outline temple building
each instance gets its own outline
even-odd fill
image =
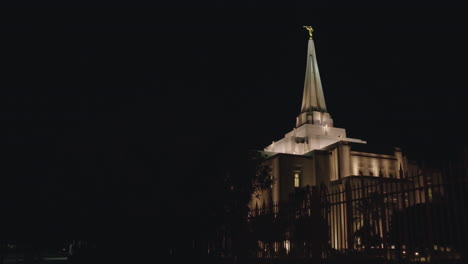
[[[401,174],[405,174],[408,170],[417,169],[410,164],[400,148],[394,148],[394,155],[353,151],[353,146],[368,143],[364,140],[347,137],[345,128],[334,127],[332,116],[327,110],[324,93],[321,82],[312,34],[310,32],[308,41],[306,70],[301,109],[300,113],[296,119],[296,127],[285,135],[281,140],[275,141],[264,149],[264,153],[268,156],[268,161],[272,169],[272,176],[275,181],[271,194],[271,199],[262,196],[261,200],[255,199],[251,202],[262,204],[271,202],[276,203],[287,199],[289,193],[293,191],[295,187],[317,186],[323,183],[328,186],[337,181],[350,176],[361,176],[395,178],[400,178]]]
[[[330,244],[333,249],[342,250],[359,247],[361,242],[357,236],[358,230],[365,224],[365,219],[357,220],[359,216],[354,215],[350,204],[345,199],[352,199],[358,200],[366,195],[362,192],[356,193],[349,188],[369,186],[370,191],[390,193],[391,188],[401,189],[416,184],[423,185],[422,179],[416,179],[408,180],[409,175],[417,175],[421,172],[416,164],[408,160],[403,154],[400,148],[391,149],[390,153],[371,153],[356,149],[368,143],[361,139],[347,137],[346,129],[335,127],[331,114],[327,110],[324,91],[321,82],[311,27],[306,27],[309,31],[306,69],[301,108],[296,120],[296,125],[293,130],[285,134],[283,138],[273,142],[262,151],[266,157],[266,163],[270,166],[273,182],[271,189],[264,191],[259,195],[253,196],[249,205],[252,211],[257,211],[262,208],[272,208],[276,205],[288,202],[291,193],[300,188],[324,186],[329,192],[338,194],[333,210],[333,215],[329,214],[327,220],[330,230]],[[399,202],[398,208],[403,208],[405,203],[413,204],[422,203],[431,198],[414,192]],[[375,225],[377,236],[382,237],[390,228],[390,212]],[[386,185],[371,185],[376,182],[381,183],[386,181]],[[392,200],[390,196],[386,200]]]

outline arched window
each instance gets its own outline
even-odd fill
[[[299,188],[300,186],[300,172],[296,171],[295,173],[294,171],[294,187]]]

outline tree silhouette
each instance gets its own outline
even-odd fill
[[[254,235],[257,240],[263,241],[267,245],[268,249],[268,255],[271,261],[275,255],[274,244],[277,242],[282,242],[285,240],[285,236],[287,225],[287,223],[283,217],[277,217],[272,213],[257,215],[252,221],[252,226],[254,231]]]
[[[320,196],[317,188],[313,187],[307,186],[303,188],[297,188],[291,195],[291,219],[293,235],[292,238],[297,248],[303,248],[303,255],[307,258],[311,257],[313,261],[318,263],[320,260],[322,251],[327,248],[328,238],[328,226],[321,213],[320,202]]]
[[[370,252],[371,248],[375,248],[379,247],[383,241],[383,239],[380,234],[379,227],[379,222],[384,221],[385,217],[385,213],[388,208],[394,206],[390,203],[385,201],[384,196],[377,192],[372,192],[363,199],[355,203],[354,210],[354,221],[362,222],[361,227],[354,233],[355,239],[360,239],[361,243],[364,247],[366,252]]]
[[[232,249],[233,253],[236,258],[245,258],[250,255],[255,251],[256,245],[255,235],[264,236],[260,230],[262,225],[258,222],[256,224],[247,222],[248,210],[248,204],[253,194],[260,195],[264,190],[269,189],[273,181],[271,177],[271,169],[265,162],[266,157],[262,152],[256,151],[252,151],[245,155],[238,155],[243,160],[233,159],[229,161],[232,162],[226,166],[230,169],[224,178],[224,190],[222,200],[222,211],[223,219],[228,219],[223,224],[226,228],[232,241]],[[260,228],[256,232],[253,226],[256,226]],[[253,234],[258,231],[261,234]],[[259,219],[260,222],[264,219]]]

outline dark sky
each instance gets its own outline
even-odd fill
[[[337,126],[346,128],[350,136],[365,139],[371,144],[404,145],[410,152],[420,146],[453,144],[463,139],[464,99],[463,73],[466,56],[464,35],[466,27],[462,26],[460,13],[449,10],[425,10],[421,9],[380,11],[370,9],[338,10],[322,9],[309,12],[289,10],[214,12],[178,11],[162,17],[162,10],[100,9],[96,10],[42,12],[44,19],[36,19],[38,12],[32,9],[3,24],[3,84],[2,94],[3,120],[16,124],[5,126],[4,142],[8,144],[54,144],[59,140],[74,144],[82,140],[90,142],[101,136],[121,143],[153,140],[160,148],[175,152],[204,149],[211,144],[219,148],[260,148],[280,138],[293,127],[300,107],[305,67],[307,35],[301,26],[308,23],[314,26],[318,60],[327,104]]]
[[[2,67],[0,100],[2,173],[6,209],[23,215],[42,207],[59,215],[67,208],[88,203],[96,207],[82,210],[109,210],[118,204],[145,200],[145,194],[157,199],[169,199],[163,187],[167,184],[178,185],[187,192],[198,175],[193,168],[207,168],[206,161],[216,160],[250,149],[261,149],[292,129],[300,109],[306,58],[307,34],[302,25],[311,24],[315,29],[314,38],[326,101],[336,126],[346,128],[349,136],[367,140],[370,146],[389,147],[400,145],[412,157],[423,157],[436,150],[451,152],[455,146],[466,144],[466,27],[461,22],[463,15],[454,9],[377,10],[373,9],[328,9],[214,10],[121,9],[40,9],[15,10],[0,24],[1,44],[0,63]],[[145,207],[145,202],[136,202],[134,208],[140,206]],[[193,192],[183,199],[191,199],[197,192]]]

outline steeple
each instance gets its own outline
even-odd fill
[[[359,139],[347,138],[345,129],[334,127],[332,116],[327,111],[316,58],[314,43],[312,37],[313,28],[309,26],[305,26],[309,34],[306,71],[301,112],[297,117],[296,122],[296,127],[291,131],[285,134],[284,138],[277,141],[265,148],[265,151],[276,153],[286,153],[296,155],[303,155],[311,151],[318,149],[322,149],[338,142],[342,142],[367,143]]]
[[[311,26],[304,26],[309,32],[308,48],[307,53],[307,59],[305,79],[301,109],[301,113],[313,111],[327,112],[319,71],[316,56],[314,42],[312,38],[312,34],[313,30]]]
[[[333,126],[331,117],[327,111],[317,62],[314,43],[312,36],[313,30],[311,26],[303,26],[308,30],[309,34],[306,70],[303,94],[301,111],[296,121],[296,127],[299,127],[304,124],[313,124],[325,126]]]

